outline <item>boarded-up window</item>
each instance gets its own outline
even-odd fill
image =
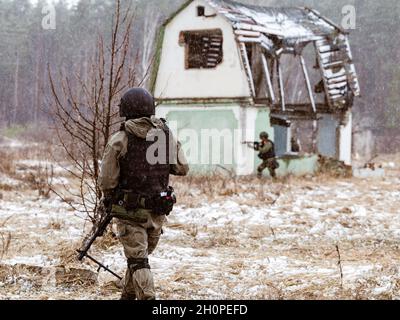
[[[219,28],[215,30],[187,31],[181,32],[180,39],[180,44],[185,46],[185,65],[186,69],[214,68],[223,61],[223,37],[222,32]]]

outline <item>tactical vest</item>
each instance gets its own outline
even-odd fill
[[[128,145],[126,155],[119,160],[120,168],[119,188],[122,190],[130,190],[140,195],[147,196],[152,196],[158,194],[167,190],[169,183],[169,174],[170,170],[169,161],[169,129],[165,124],[163,129],[155,129],[158,130],[162,130],[165,135],[166,144],[165,148],[160,148],[157,152],[161,149],[162,155],[161,163],[151,164],[147,160],[146,156],[148,148],[158,141],[147,141],[132,134],[125,130],[128,137]],[[155,154],[156,158],[159,154]]]
[[[271,148],[267,153],[263,154],[259,153],[261,154],[259,155],[261,159],[266,160],[271,158],[275,158],[276,156],[275,150],[275,146],[274,142],[271,141],[271,140],[267,140],[271,143],[272,147]]]

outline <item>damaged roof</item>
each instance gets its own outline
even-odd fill
[[[297,57],[303,71],[313,113],[317,112],[315,93],[325,92],[326,103],[330,111],[335,112],[348,110],[353,105],[353,97],[360,96],[360,87],[348,38],[348,32],[315,10],[308,8],[286,7],[268,7],[245,4],[229,0],[202,0],[215,10],[216,14],[225,18],[232,26],[246,72],[252,96],[256,97],[256,86],[252,72],[252,66],[249,60],[248,45],[260,46],[262,52],[260,56],[268,88],[267,98],[271,101],[273,105],[280,104],[282,111],[286,111],[283,77],[280,62],[283,54],[291,54]],[[320,70],[322,80],[313,88],[307,69],[306,61],[303,56],[303,49],[310,43],[314,44],[317,63],[315,68]],[[164,23],[164,27],[180,12],[186,8],[194,0],[189,0],[179,10]],[[278,79],[279,95],[275,91],[274,78]]]
[[[325,37],[337,33],[338,31],[343,32],[340,28],[314,10],[306,8],[277,8],[249,5],[227,0],[207,0],[207,3],[215,9],[220,14],[224,16],[236,27],[240,29],[250,29],[257,30],[266,34],[278,37],[284,39],[292,38],[301,39],[305,41],[317,40],[321,37]]]

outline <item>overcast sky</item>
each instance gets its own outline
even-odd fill
[[[72,6],[72,5],[76,4],[79,0],[64,0],[68,3]],[[58,0],[45,0],[48,1],[50,3],[54,2],[58,2]],[[34,4],[36,4],[38,0],[29,0]]]

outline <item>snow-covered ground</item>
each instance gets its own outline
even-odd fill
[[[267,179],[261,181],[251,178],[245,178],[234,181],[214,178],[210,181],[195,179],[174,179],[180,201],[169,218],[158,248],[150,260],[160,299],[358,299],[400,299],[399,251],[400,217],[398,205],[400,196],[398,163],[394,159],[385,178],[373,180],[345,179],[339,180],[326,177],[291,178],[272,183]],[[0,262],[0,299],[118,299],[120,290],[113,284],[113,277],[102,271],[95,285],[76,281],[64,282],[57,280],[57,274],[62,270],[86,269],[96,272],[96,267],[88,262],[82,265],[74,260],[74,250],[78,248],[85,230],[89,227],[84,216],[73,211],[53,194],[48,200],[37,196],[37,191],[16,187],[18,179],[1,176],[11,187],[0,190],[0,233],[4,236],[11,235],[10,247]],[[101,239],[93,247],[92,254],[122,276],[126,264],[121,247],[115,239]],[[23,161],[26,166],[38,165],[35,161]],[[57,176],[64,185],[69,177]]]

